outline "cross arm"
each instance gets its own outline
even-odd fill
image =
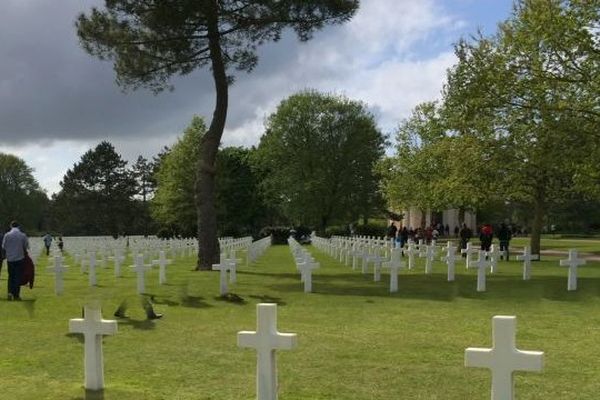
[[[492,355],[492,349],[486,348],[467,348],[465,351],[465,367],[490,368],[490,363]]]
[[[297,347],[297,334],[293,333],[277,333],[275,342],[274,347],[277,349],[290,350]]]
[[[238,347],[242,347],[255,348],[257,347],[257,333],[253,331],[240,331],[237,335],[237,343]]]

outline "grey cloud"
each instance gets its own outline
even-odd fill
[[[114,82],[114,74],[111,62],[102,62],[89,56],[79,47],[74,28],[74,20],[78,13],[88,10],[101,1],[61,0],[9,0],[0,16],[0,129],[0,142],[9,145],[22,145],[43,140],[100,140],[104,138],[158,137],[171,135],[182,130],[195,113],[210,118],[214,101],[213,83],[208,69],[200,70],[188,76],[173,79],[175,91],[162,93],[156,96],[144,89],[124,95]],[[274,78],[280,87],[282,76],[277,73],[294,61],[299,45],[291,35],[285,35],[281,42],[261,47],[259,67],[251,74],[240,73],[232,89],[227,129],[236,129],[255,116],[255,106],[269,101],[273,93],[271,87]]]

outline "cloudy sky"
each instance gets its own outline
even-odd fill
[[[74,28],[74,20],[79,13],[88,11],[93,5],[103,5],[103,0],[1,0],[0,25],[0,151],[19,155],[35,170],[34,175],[50,194],[60,189],[59,183],[66,170],[79,160],[82,154],[102,140],[109,140],[126,159],[133,160],[140,154],[148,157],[157,153],[163,145],[171,145],[195,113],[209,119],[213,106],[213,84],[208,70],[200,70],[188,76],[174,79],[175,91],[154,95],[146,89],[124,94],[116,85],[112,64],[92,58],[79,47]],[[293,34],[286,35],[280,42],[263,46],[260,50],[259,66],[250,74],[241,73],[231,90],[229,115],[223,145],[255,145],[263,131],[263,121],[282,99],[300,90],[309,88],[341,94],[366,102],[376,117],[382,130],[388,134],[420,102],[437,98],[444,82],[445,72],[455,61],[452,45],[460,38],[475,34],[479,28],[487,35],[495,32],[497,23],[507,18],[511,8],[512,0],[362,0],[361,9],[351,22],[322,30],[308,43],[299,43]]]

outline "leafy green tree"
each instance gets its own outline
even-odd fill
[[[111,143],[103,141],[92,150],[86,152],[78,163],[68,170],[60,183],[62,189],[54,198],[55,205],[54,209],[62,231],[67,234],[108,235],[138,233],[130,231],[133,223],[132,214],[133,197],[136,192],[136,182],[127,168],[127,164],[115,150]]]
[[[329,224],[355,222],[361,216],[370,215],[376,205],[381,205],[377,198],[379,181],[373,167],[384,153],[385,138],[377,128],[372,114],[368,112],[364,104],[341,97],[306,91],[292,96],[280,103],[275,113],[268,118],[266,132],[261,139],[258,151],[259,164],[266,172],[262,187],[268,198],[279,206],[284,214],[296,225],[302,224],[325,229]]]
[[[268,219],[268,209],[259,189],[260,177],[253,165],[254,153],[257,149],[247,149],[239,147],[227,147],[220,150],[217,156],[217,207],[219,227],[219,234],[224,235],[237,236],[251,234],[257,235],[261,228]]]
[[[198,145],[200,149],[200,161],[197,166],[196,203],[198,214],[198,269],[209,270],[219,257],[215,203],[216,158],[226,121],[228,105],[228,88],[234,77],[227,72],[233,67],[243,71],[251,71],[257,62],[256,48],[267,41],[278,41],[284,28],[292,28],[301,40],[309,40],[313,32],[329,24],[341,23],[349,20],[358,8],[358,0],[170,0],[106,0],[106,10],[93,9],[89,15],[81,14],[76,23],[78,35],[85,50],[100,59],[113,59],[119,85],[135,88],[144,86],[159,91],[168,86],[170,76],[188,74],[197,68],[210,66],[216,90],[216,99],[213,117],[208,130]]]
[[[33,176],[33,169],[27,165],[25,161],[18,157],[10,154],[0,153],[0,230],[6,230],[9,226],[11,220],[18,220],[28,230],[41,231],[44,227],[44,219],[48,206],[48,199],[44,191],[40,188],[39,184]]]
[[[156,182],[153,176],[155,167],[153,162],[140,155],[131,167],[131,173],[136,185],[136,192],[134,200],[135,210],[133,226],[137,232],[141,232],[146,236],[153,228],[153,222],[150,213],[149,200],[154,194],[156,186]]]
[[[182,137],[162,159],[161,165],[156,175],[158,186],[152,205],[153,214],[164,229],[173,233],[186,236],[196,233],[196,209],[190,206],[195,203],[195,191],[194,166],[200,156],[196,145],[207,130],[201,117],[194,117],[190,125],[185,131]],[[264,217],[264,210],[258,189],[258,179],[251,165],[251,154],[253,150],[234,147],[221,149],[217,156],[217,180],[216,205],[219,224],[218,231],[220,235],[237,235],[257,232]]]
[[[485,143],[495,153],[497,170],[487,177],[506,201],[515,201],[529,206],[533,215],[531,246],[533,252],[539,252],[541,231],[548,211],[570,197],[575,192],[591,195],[597,194],[598,175],[594,175],[593,163],[597,163],[599,137],[597,128],[600,122],[600,103],[597,95],[599,86],[600,54],[598,50],[598,1],[521,0],[516,2],[513,15],[501,26],[497,35],[490,37],[479,37],[470,42],[462,41],[455,47],[459,62],[450,72],[445,92],[445,107],[448,112],[451,127],[461,136],[474,137]]]
[[[194,235],[197,229],[197,213],[195,205],[195,180],[196,163],[200,156],[197,144],[201,141],[202,137],[206,132],[206,127],[202,118],[195,116],[185,130],[183,135],[162,158],[159,169],[156,173],[157,187],[151,208],[153,216],[161,226],[177,234],[188,237]]]

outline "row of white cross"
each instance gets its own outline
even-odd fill
[[[418,245],[410,240],[405,249],[394,248],[386,241],[363,239],[336,237],[325,239],[313,235],[312,241],[315,246],[334,258],[348,265],[352,258],[352,268],[357,269],[358,265],[362,260],[362,273],[368,273],[368,264],[373,264],[374,281],[380,281],[380,272],[382,267],[390,269],[390,292],[397,292],[397,276],[399,270],[405,268],[405,264],[402,258],[405,255],[408,260],[408,270],[415,269],[415,260],[417,256],[425,259],[425,274],[431,274],[433,263],[437,256],[437,246],[434,240],[429,246],[421,241]],[[503,255],[496,246],[492,245],[489,252],[482,251],[474,247],[468,242],[466,248],[459,251],[465,255],[465,264],[467,269],[472,268],[477,269],[477,291],[482,292],[486,291],[486,272],[495,273],[498,269],[498,263]],[[567,290],[572,291],[577,289],[577,268],[585,264],[585,260],[579,258],[576,249],[570,249],[568,259],[560,260],[560,265],[569,267]],[[452,242],[448,241],[446,246],[441,249],[446,253],[440,259],[447,264],[447,281],[455,281],[455,261],[460,259],[457,255],[457,248],[453,246]],[[522,255],[517,255],[517,260],[523,261],[523,280],[531,280],[531,261],[539,259],[539,255],[532,255],[529,247],[525,246]],[[472,258],[472,254],[478,254],[477,260]]]
[[[173,261],[166,256],[167,249],[160,249],[151,253],[159,255],[157,259],[151,259],[146,263],[147,256],[142,253],[135,254],[134,259],[134,264],[130,266],[136,274],[136,287],[138,293],[145,293],[145,273],[154,266],[158,266],[159,270],[159,285],[163,285],[167,283],[167,266]],[[251,236],[237,239],[230,238],[220,239],[220,245],[224,252],[234,254],[236,250],[242,250],[250,252],[247,248],[261,247],[263,244],[253,245]],[[80,258],[81,273],[87,273],[89,286],[97,286],[97,270],[98,264],[95,251],[88,251],[87,263],[84,258]],[[53,260],[53,266],[49,268],[55,275],[55,293],[60,296],[64,290],[64,274],[68,266],[63,265],[63,256],[55,253]],[[123,249],[118,247],[114,249],[114,256],[108,258],[114,261],[114,275],[119,279],[122,275],[122,264],[126,258],[123,254]],[[252,252],[258,254],[257,249]],[[160,243],[157,240],[153,243]],[[261,243],[265,243],[264,239]]]
[[[543,352],[533,351],[522,351],[516,348],[516,316],[494,316],[493,321],[493,339],[492,348],[466,348],[465,353],[465,366],[491,369],[492,376],[491,400],[512,400],[514,396],[514,387],[513,372],[518,371],[541,371],[543,364]],[[297,346],[297,336],[293,333],[281,333],[277,331],[277,304],[257,304],[257,331],[241,331],[237,333],[238,347],[254,348],[257,352],[256,390],[258,400],[277,400],[277,375],[276,350],[289,350]],[[114,335],[117,331],[117,321],[102,319],[100,309],[85,307],[84,319],[70,319],[68,330],[72,333],[80,333],[84,335],[85,388],[89,390],[100,390],[104,388],[102,341],[102,335]]]
[[[241,259],[236,258],[236,251],[246,251],[246,266],[253,262],[264,253],[271,244],[271,237],[266,237],[257,241],[248,243],[246,241],[243,246],[240,245],[230,246],[224,249],[225,251],[220,254],[220,260],[218,264],[213,264],[211,269],[220,271],[220,276],[219,283],[220,289],[219,291],[221,296],[225,296],[229,292],[228,283],[228,272],[229,274],[229,283],[234,284],[237,280],[237,267],[241,260]]]
[[[293,256],[297,270],[300,271],[301,280],[304,284],[304,292],[308,293],[312,292],[312,271],[320,267],[320,263],[316,262],[308,250],[304,249],[293,237],[288,238],[288,243]]]

